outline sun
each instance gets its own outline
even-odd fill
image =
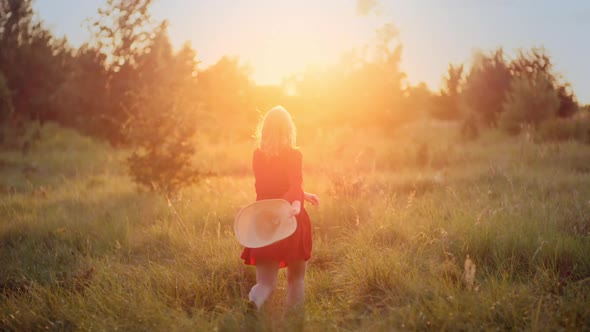
[[[182,23],[171,22],[170,33],[176,44],[189,40],[196,49],[203,67],[213,64],[224,55],[236,56],[253,68],[252,79],[259,84],[278,84],[286,77],[303,72],[308,67],[322,67],[338,62],[342,53],[354,48],[360,48],[375,36],[374,22],[358,15],[353,5],[336,6],[327,4],[310,6],[309,2],[280,2],[263,0],[253,5],[246,5],[239,3],[234,9],[222,14],[214,12],[211,15],[217,18],[211,22],[206,35],[199,28],[204,22]]]

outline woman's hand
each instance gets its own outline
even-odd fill
[[[315,194],[304,192],[304,200],[315,206],[319,205],[319,196]]]
[[[291,205],[291,217],[297,216],[301,211],[301,201],[295,200]]]

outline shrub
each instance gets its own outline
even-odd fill
[[[130,173],[135,182],[151,190],[167,194],[175,194],[181,187],[193,184],[198,180],[199,172],[192,163],[192,159],[196,151],[193,138],[195,132],[194,121],[184,113],[174,111],[175,105],[165,106],[166,102],[160,98],[152,99],[153,103],[151,107],[146,107],[146,111],[149,115],[142,118],[137,118],[135,126],[137,136],[143,136],[142,140],[135,139],[135,149],[127,161]]]
[[[6,133],[7,127],[6,123],[14,112],[11,93],[9,88],[5,77],[0,70],[0,143],[4,143],[6,137],[10,135]]]
[[[0,123],[4,123],[9,116],[13,113],[13,106],[11,97],[11,93],[8,86],[6,79],[2,72],[0,72]]]
[[[535,138],[540,141],[558,141],[575,140],[586,143],[590,143],[590,117],[586,116],[579,116],[574,118],[553,118],[545,121],[540,124],[535,134]]]
[[[135,182],[149,189],[167,194],[177,192],[180,188],[194,183],[197,181],[199,173],[192,163],[191,159],[195,152],[195,148],[188,140],[193,135],[184,130],[177,131],[174,136],[159,144],[153,144],[147,141],[142,148],[135,150],[131,156],[127,160],[130,173]]]
[[[545,75],[539,75],[533,78],[515,78],[511,84],[511,88],[503,105],[504,112],[501,114],[499,123],[501,128],[512,134],[518,134],[522,125],[531,125],[535,126],[541,122],[556,115],[559,107],[559,99],[557,93]]]

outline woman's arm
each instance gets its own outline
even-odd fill
[[[303,192],[304,198],[304,200],[315,206],[319,205],[319,196],[315,194],[306,192]],[[292,209],[292,216],[295,216],[299,214],[301,210],[301,201],[297,200],[293,201],[291,205]]]
[[[315,206],[319,205],[319,196],[315,194],[306,192],[304,192],[304,200]]]

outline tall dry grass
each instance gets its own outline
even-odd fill
[[[320,208],[309,208],[314,228],[314,249],[307,279],[304,329],[311,331],[350,330],[464,330],[515,329],[582,330],[590,328],[590,168],[590,147],[573,142],[539,144],[525,137],[508,138],[497,132],[485,132],[475,141],[461,142],[457,127],[421,123],[384,135],[368,131],[337,130],[302,139],[306,189],[322,196]],[[239,261],[240,248],[232,234],[233,215],[243,206],[254,199],[253,182],[249,169],[252,143],[225,144],[204,140],[195,162],[209,169],[210,176],[170,199],[139,191],[127,177],[122,163],[126,154],[51,125],[42,131],[41,138],[24,157],[20,150],[0,151],[0,325],[2,330],[238,330],[250,327],[260,330],[298,329],[282,306],[286,284],[282,271],[278,288],[257,323],[250,325],[243,300],[255,280],[254,270]]]

